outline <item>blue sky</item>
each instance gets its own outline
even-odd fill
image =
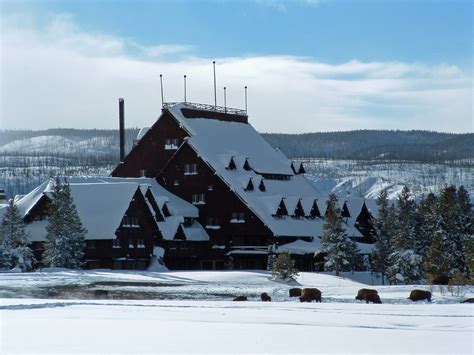
[[[90,59],[107,57],[112,62],[122,59],[134,64],[140,61],[142,70],[157,73],[147,65],[151,63],[171,81],[169,92],[176,96],[179,91],[177,85],[179,72],[199,73],[202,67],[194,64],[215,59],[228,65],[219,72],[233,87],[250,83],[255,89],[252,97],[259,120],[254,123],[259,129],[269,131],[304,131],[367,128],[408,129],[413,128],[465,132],[472,131],[473,23],[473,3],[467,0],[435,1],[429,0],[395,1],[303,0],[286,1],[268,0],[225,1],[221,0],[133,1],[17,1],[2,1],[3,33],[2,49],[8,49],[10,36],[26,43],[36,34],[35,45],[44,40],[44,52],[54,46]],[[294,105],[298,105],[298,114],[304,116],[299,127],[288,126],[272,118],[278,111],[268,113],[268,103],[273,103],[278,95],[288,100],[284,90],[274,90],[276,84],[286,88],[286,93],[293,88]],[[328,88],[341,98],[314,112],[311,102],[321,103]],[[141,126],[151,119],[154,108],[150,107],[146,111],[136,112],[141,116],[131,123]],[[17,113],[7,104],[2,104],[2,118]],[[8,63],[15,61],[3,60],[2,73],[9,72]],[[26,66],[44,71],[43,66],[30,62]],[[205,85],[196,73],[200,88],[198,98]],[[105,46],[95,42],[90,46],[92,39],[104,39]],[[249,76],[248,72],[256,67],[264,69]],[[86,124],[82,121],[71,121],[70,126]],[[301,99],[315,92],[314,100]],[[444,102],[456,105],[450,110],[446,109]],[[315,125],[306,124],[316,114]],[[67,47],[68,43],[80,43],[75,48]],[[274,100],[263,94],[270,91]],[[377,97],[377,89],[386,94]],[[63,80],[53,85],[67,85]],[[24,38],[25,29],[32,33]],[[432,108],[437,102],[444,107]],[[44,121],[49,125],[54,125],[55,121]],[[455,120],[446,116],[456,114]],[[13,128],[10,121],[5,127]],[[8,89],[3,83],[2,92]],[[339,124],[327,124],[328,120]]]

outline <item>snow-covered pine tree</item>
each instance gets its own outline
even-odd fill
[[[382,284],[385,284],[386,271],[390,265],[389,262],[389,257],[391,253],[391,242],[395,220],[395,216],[394,209],[389,208],[388,194],[386,191],[382,191],[377,198],[378,212],[378,218],[375,219],[375,227],[377,236],[373,253],[374,267],[375,271],[382,273]]]
[[[2,246],[3,252],[2,262],[4,263],[4,268],[18,268],[22,271],[28,271],[32,269],[34,260],[34,256],[33,252],[29,246],[30,242],[30,235],[26,230],[25,225],[18,209],[12,199],[10,201],[0,227],[3,240]]]
[[[422,197],[416,209],[414,218],[415,226],[415,251],[425,259],[426,255],[434,237],[435,233],[439,231],[440,227],[440,221],[437,209],[438,199],[432,192]]]
[[[63,183],[56,177],[52,193],[52,197],[48,215],[48,220],[47,233],[43,258],[44,264],[50,267],[62,267],[76,269],[82,267],[82,258],[84,255],[85,244],[84,237],[87,231],[83,227],[72,198],[69,184],[66,179]]]
[[[427,251],[424,265],[427,278],[430,280],[432,280],[440,276],[448,276],[452,259],[451,255],[447,251],[444,241],[443,231],[439,228],[435,233],[432,242]]]
[[[445,185],[440,193],[438,207],[438,214],[441,219],[441,227],[443,231],[445,244],[448,252],[452,257],[452,262],[450,266],[450,275],[458,271],[463,272],[467,272],[466,267],[463,250],[463,246],[465,237],[465,231],[461,215],[462,215],[460,206],[458,202],[458,196],[456,188],[454,185]]]
[[[420,279],[423,275],[422,258],[416,251],[416,237],[414,228],[413,217],[416,204],[411,198],[411,192],[406,185],[397,198],[398,219],[396,222],[395,232],[392,239],[393,250],[389,258],[390,266],[387,271],[391,282],[395,284],[400,283],[414,283]]]
[[[295,260],[293,260],[288,252],[281,252],[276,258],[274,263],[272,272],[274,276],[287,281],[293,279],[298,275],[298,271],[295,267]]]
[[[339,276],[344,267],[354,268],[351,264],[355,262],[354,254],[358,252],[354,247],[354,243],[350,240],[342,226],[340,209],[337,206],[338,199],[335,194],[331,193],[328,197],[326,213],[325,217],[326,221],[323,227],[323,234],[321,240],[323,251],[327,253],[325,267],[329,270],[336,270],[336,276]]]

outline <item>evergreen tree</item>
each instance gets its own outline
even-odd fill
[[[2,245],[2,252],[1,261],[5,269],[15,268],[19,268],[23,271],[28,271],[32,269],[34,258],[33,251],[29,248],[30,240],[30,235],[26,230],[25,225],[18,209],[12,200],[10,200],[0,228],[3,240]]]
[[[435,233],[439,232],[440,228],[440,220],[437,209],[438,199],[431,191],[430,193],[421,199],[416,209],[414,218],[415,226],[415,251],[425,259],[428,249],[432,243]]]
[[[395,213],[393,208],[389,208],[388,194],[386,191],[382,191],[377,198],[377,204],[379,207],[378,214],[378,218],[375,219],[375,227],[377,235],[373,254],[374,266],[375,270],[382,274],[382,284],[384,284],[387,270],[390,265],[389,262],[389,257],[391,253],[391,244],[393,229],[395,222]]]
[[[458,202],[458,196],[455,185],[445,185],[440,194],[438,206],[438,213],[440,217],[442,231],[443,229],[444,239],[448,252],[452,257],[452,261],[450,267],[450,274],[452,274],[456,271],[467,272],[464,257],[463,248],[463,244],[465,237],[465,226],[463,225],[461,208]]]
[[[440,229],[436,231],[431,244],[427,251],[425,262],[425,271],[427,275],[428,279],[432,280],[438,276],[448,276],[452,259],[451,255],[447,251],[446,244],[445,246],[442,230]]]
[[[298,271],[295,267],[295,261],[293,260],[288,252],[283,252],[279,254],[274,263],[273,271],[273,275],[281,279],[285,280],[289,280],[293,279],[298,275]]]
[[[411,198],[411,193],[408,187],[405,186],[402,190],[397,199],[398,217],[392,242],[393,248],[392,252],[389,257],[390,266],[388,270],[389,277],[392,283],[413,283],[419,280],[423,274],[422,265],[422,257],[416,252],[416,237],[414,227],[414,211],[416,206],[414,202]]]
[[[355,266],[351,265],[355,262],[355,255],[357,252],[355,245],[347,236],[345,231],[342,226],[340,209],[337,206],[338,199],[333,193],[328,196],[326,214],[326,221],[323,228],[324,230],[321,240],[321,244],[324,250],[327,254],[325,266],[328,270],[336,270],[336,276],[339,276],[340,272],[346,267],[352,268]]]
[[[82,267],[82,259],[84,255],[85,243],[84,237],[87,231],[83,227],[72,198],[69,183],[65,180],[63,184],[57,176],[53,187],[51,203],[49,210],[47,232],[45,247],[43,258],[45,265],[52,267],[62,267],[74,269]]]

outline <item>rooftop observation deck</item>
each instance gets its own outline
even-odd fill
[[[202,111],[208,111],[221,113],[228,114],[233,114],[243,116],[247,116],[247,111],[242,109],[232,108],[228,107],[218,106],[207,104],[196,103],[186,102],[166,102],[162,105],[164,110],[180,103],[184,103],[191,108]]]
[[[247,111],[241,109],[196,103],[184,102],[167,102],[163,103],[162,110],[169,110],[177,105],[182,105],[181,113],[186,119],[200,118],[215,119],[217,120],[231,122],[248,123],[248,118]]]

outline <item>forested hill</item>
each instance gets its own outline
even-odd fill
[[[263,134],[264,138],[273,146],[280,148],[288,157],[362,160],[380,160],[430,162],[450,162],[474,164],[474,134],[451,134],[426,131],[399,131],[362,130],[356,131],[298,134]],[[62,156],[80,154],[96,155],[102,158],[106,157],[113,161],[118,157],[119,146],[117,130],[48,129],[40,131],[21,130],[12,130],[0,131],[0,154],[26,155],[35,154],[49,154]],[[138,129],[128,129],[126,133],[127,150],[131,149],[134,139],[138,133]]]
[[[357,131],[297,134],[264,134],[265,139],[274,147],[279,147],[288,157],[313,157],[333,159],[368,160],[390,160],[426,162],[459,162],[474,163],[474,134],[453,134],[424,131],[402,131],[361,130]]]

